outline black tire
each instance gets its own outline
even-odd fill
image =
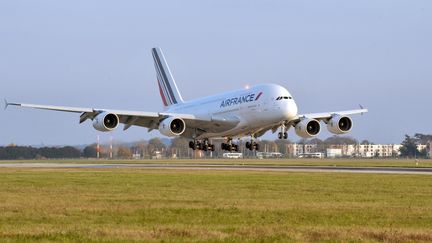
[[[278,139],[282,139],[283,137],[282,132],[279,132],[278,135]]]
[[[195,147],[195,145],[193,141],[190,141],[189,144],[189,148],[194,149]]]
[[[286,139],[288,138],[288,135],[286,131],[283,135],[283,138]]]
[[[259,149],[259,144],[255,144],[254,147],[254,148],[257,152]]]

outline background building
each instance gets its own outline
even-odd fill
[[[342,149],[338,148],[330,148],[326,150],[326,156],[329,158],[334,158],[341,157],[343,156]]]
[[[292,157],[297,157],[301,154],[306,154],[310,153],[323,152],[321,151],[317,151],[318,145],[316,144],[300,144],[295,143],[291,144],[287,144],[287,156]]]
[[[369,158],[378,157],[382,158],[389,157],[396,157],[400,156],[400,148],[403,146],[400,144],[361,144],[327,145],[326,148],[321,148],[316,144],[292,144],[287,144],[287,157],[297,157],[301,156],[305,154],[316,153],[325,153],[327,157],[354,157]],[[428,145],[421,144],[416,146],[419,151],[426,150],[429,158],[431,158],[432,152],[432,141]]]

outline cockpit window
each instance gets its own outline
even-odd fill
[[[292,99],[292,97],[290,96],[280,96],[275,99],[277,100],[288,99]]]

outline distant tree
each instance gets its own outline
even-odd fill
[[[117,151],[117,155],[119,158],[126,159],[130,159],[132,157],[132,153],[130,149],[127,147],[121,146],[119,147],[118,147]]]
[[[263,141],[259,142],[259,151],[264,152],[279,152],[278,146],[274,141],[268,140],[261,140]]]
[[[75,148],[70,146],[65,146],[67,147],[43,147],[38,149],[37,152],[39,156],[39,157],[50,158],[79,158],[81,154],[79,150]]]
[[[86,146],[83,150],[83,157],[90,158],[96,158],[97,156],[97,148],[96,144],[94,144]]]
[[[317,146],[317,151],[321,152],[325,152],[328,147],[329,149],[329,145],[327,144],[322,140],[318,138],[314,138],[308,141],[309,144],[316,144]]]
[[[62,148],[62,149],[64,153],[65,158],[78,158],[82,155],[81,154],[80,150],[74,147],[70,146],[66,146]]]
[[[357,140],[351,137],[345,136],[340,136],[334,135],[334,136],[327,138],[324,142],[327,144],[339,145],[350,144],[357,144],[358,142]]]
[[[428,149],[426,148],[419,151],[419,156],[417,157],[426,158],[428,157]]]
[[[190,140],[186,138],[180,137],[176,137],[171,140],[171,146],[170,144],[171,153],[177,153],[175,154],[179,157],[186,157],[188,154],[189,144]]]
[[[154,151],[161,151],[165,149],[166,149],[166,145],[162,142],[160,138],[153,138],[149,140],[147,148],[151,155]]]
[[[402,147],[400,148],[400,152],[402,157],[410,157],[410,158],[419,156],[420,154],[417,148],[417,142],[415,138],[408,136],[410,135],[405,135],[405,138],[403,142],[402,143]]]
[[[368,140],[364,139],[366,140],[362,140],[360,144],[363,145],[370,145],[374,143],[372,143]]]
[[[57,158],[79,158],[81,154],[79,150],[75,148],[70,146],[62,147],[47,147],[37,148],[21,146],[10,146],[6,147],[0,147],[0,159],[26,159]]]
[[[142,155],[143,156],[149,155],[145,152],[147,151],[148,142],[144,140],[139,142],[136,145],[136,146],[138,149],[138,150]]]
[[[293,143],[290,140],[286,139],[277,139],[276,141],[275,139],[275,143],[278,148],[278,151],[283,154],[288,154],[287,145]]]
[[[7,147],[0,147],[0,159],[31,159],[35,158],[39,151],[35,148],[22,146],[9,146]]]
[[[324,141],[318,138],[312,138],[314,139],[310,139],[308,142],[308,144],[322,144],[323,142]]]
[[[417,133],[414,136],[414,137],[417,141],[417,144],[427,144],[431,142],[432,140],[432,135],[428,135]]]

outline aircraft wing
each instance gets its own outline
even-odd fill
[[[300,114],[294,119],[287,121],[285,121],[285,126],[287,127],[294,126],[302,120],[302,119],[307,118],[314,119],[319,121],[323,121],[326,123],[333,117],[337,115],[342,116],[346,116],[358,114],[363,114],[368,112],[368,109],[366,109],[361,106],[360,105],[360,109],[352,110],[338,111],[332,112],[314,113]],[[280,124],[272,126],[271,129],[274,134],[278,129],[280,126]]]
[[[368,111],[367,109],[361,108],[362,109],[350,110],[343,111],[329,112],[319,113],[301,114],[297,116],[300,118],[309,118],[319,120],[327,120],[331,118],[336,115],[344,116],[351,115],[367,113]]]
[[[361,106],[360,105],[360,109],[352,110],[341,111],[331,112],[317,113],[299,114],[295,119],[288,121],[284,122],[286,126],[295,125],[303,119],[306,118],[315,119],[319,121],[323,121],[327,123],[331,118],[337,115],[341,116],[345,116],[359,114],[367,113],[369,111]],[[273,133],[277,130],[278,126],[276,126],[272,128]]]
[[[183,119],[185,121],[187,128],[196,128],[201,131],[212,132],[216,132],[221,129],[227,129],[235,127],[240,121],[234,117],[212,117],[208,119],[203,118],[199,118],[192,114],[168,113],[151,112],[119,110],[92,108],[69,107],[33,104],[17,103],[10,103],[5,100],[5,109],[9,106],[14,106],[46,110],[77,113],[81,113],[79,122],[82,123],[88,119],[93,120],[98,115],[103,112],[116,114],[119,118],[119,122],[124,124],[123,130],[126,130],[134,125],[149,128],[149,130],[158,129],[159,123],[166,118],[171,116]]]

